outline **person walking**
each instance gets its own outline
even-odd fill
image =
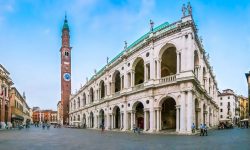
[[[200,124],[200,136],[203,135],[203,126],[204,125]]]
[[[133,126],[133,131],[135,134],[137,127],[136,129],[136,125],[134,123]]]
[[[102,122],[101,127],[103,133],[104,131],[104,124]]]
[[[195,124],[193,123],[191,127],[192,131],[192,133],[195,133]]]
[[[203,133],[203,137],[204,135],[205,133],[207,137],[207,127],[205,123],[203,129],[204,130]]]

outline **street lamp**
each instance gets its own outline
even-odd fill
[[[249,110],[248,114],[249,118],[248,119],[250,125],[250,70],[249,73],[247,73],[245,74],[247,79],[248,87],[248,109],[249,107],[248,112]]]

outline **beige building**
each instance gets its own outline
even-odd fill
[[[61,102],[60,100],[57,105],[57,123],[62,125],[63,123],[62,111],[62,107]]]
[[[229,89],[224,89],[222,93],[219,93],[219,103],[220,103],[219,107],[220,111],[219,110],[220,120],[224,120],[229,119],[235,124],[239,122],[239,118],[240,114],[239,109],[239,103],[237,95],[235,94],[233,90]]]
[[[18,90],[14,87],[12,87],[10,91],[10,95],[11,113],[11,120],[13,127],[17,127],[17,125],[21,125],[29,123],[31,123],[31,120],[32,116],[30,116],[30,108],[27,103],[26,100],[25,94],[21,95]]]
[[[239,97],[238,95],[238,100],[240,103],[240,120],[247,119],[248,117],[248,113],[249,109],[248,105],[249,101],[248,103],[248,98],[241,95]]]
[[[57,111],[52,111],[51,114],[51,119],[50,123],[53,124],[57,124]]]
[[[11,77],[10,79],[10,74],[0,63],[0,128],[5,128],[6,125],[10,126],[8,127],[12,126],[11,121],[11,111],[10,102],[9,93],[10,89],[13,84]]]
[[[86,124],[88,128],[99,128],[101,124],[104,124],[105,128],[111,130],[121,130],[123,131],[132,130],[134,126],[140,127],[145,132],[158,132],[168,130],[180,133],[191,133],[191,126],[193,122],[198,127],[200,123],[204,123],[211,127],[218,125],[218,91],[216,79],[201,41],[198,37],[196,27],[190,10],[188,15],[184,15],[181,19],[173,23],[166,22],[156,27],[151,26],[151,30],[130,45],[125,44],[124,50],[119,54],[100,70],[82,87],[74,94],[71,95],[69,104],[70,114],[70,125],[79,125]]]

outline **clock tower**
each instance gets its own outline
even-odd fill
[[[61,56],[61,98],[62,112],[63,124],[65,125],[69,123],[69,100],[71,92],[71,52],[70,41],[69,28],[66,14],[65,17],[65,18],[62,31],[62,37],[61,35],[62,41],[62,45],[60,50]]]

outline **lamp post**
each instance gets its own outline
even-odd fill
[[[250,70],[249,73],[247,73],[245,74],[247,79],[248,87],[248,109],[249,107],[248,112],[248,121],[250,125]]]

